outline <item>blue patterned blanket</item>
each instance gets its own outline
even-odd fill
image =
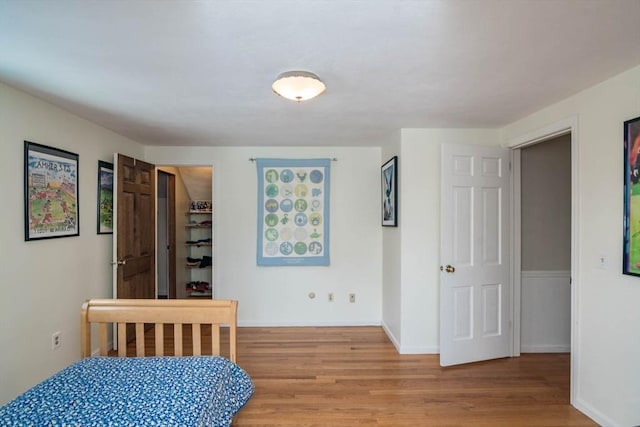
[[[192,357],[162,357],[128,358],[94,357],[82,359],[37,385],[6,405],[0,408],[0,426],[229,426],[234,416],[246,403],[253,394],[254,386],[246,372],[226,358],[207,356]]]

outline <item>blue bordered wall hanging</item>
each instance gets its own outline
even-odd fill
[[[257,228],[257,266],[329,266],[330,182],[330,169],[331,159],[256,159],[258,179]]]

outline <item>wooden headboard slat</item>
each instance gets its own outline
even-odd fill
[[[201,331],[200,324],[193,324],[192,327],[192,335],[193,351],[193,355],[197,355],[198,356],[202,354],[201,347]],[[219,352],[216,353],[219,354]]]
[[[108,344],[108,323],[100,323],[99,326],[99,352],[100,356],[107,356],[109,351]]]
[[[183,344],[182,328],[182,324],[178,323],[174,324],[174,355],[177,356],[183,356],[182,348]]]
[[[212,325],[212,333],[211,331],[212,339],[212,353],[216,354],[220,352],[220,329],[219,325]]]
[[[229,325],[229,359],[236,362],[237,301],[231,300],[162,300],[140,299],[97,299],[85,301],[81,314],[81,357],[89,357],[91,353],[91,324],[95,323],[99,324],[99,334],[100,354],[108,353],[107,334],[109,324],[117,324],[118,338],[118,356],[125,357],[127,348],[126,335],[127,324],[135,324],[136,336],[136,355],[145,356],[144,323],[155,324],[155,355],[164,355],[164,324],[174,324],[174,355],[179,356],[183,355],[183,324],[192,324],[193,355],[200,355],[202,351],[201,332],[201,325],[211,325],[212,333],[212,354],[220,355],[220,325]]]
[[[164,356],[164,325],[161,323],[155,323],[155,356]]]
[[[229,359],[235,362],[237,356],[236,352],[237,346],[236,348],[237,338],[237,327],[232,327],[234,328],[230,328],[229,332],[230,338],[229,337],[230,341],[234,345],[230,345],[230,352]],[[237,308],[237,303],[236,305],[236,310]]]
[[[127,338],[126,331],[126,323],[120,322],[117,325],[117,332],[118,336],[117,340],[118,344],[118,357],[126,357]]]
[[[144,338],[145,332],[144,323],[136,323],[135,326],[136,353],[136,357],[141,357],[145,356],[145,336]]]

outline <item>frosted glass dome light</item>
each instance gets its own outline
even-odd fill
[[[304,71],[289,71],[279,75],[272,85],[272,88],[275,93],[287,99],[299,102],[311,99],[319,95],[325,91],[326,87],[325,85],[316,74]]]

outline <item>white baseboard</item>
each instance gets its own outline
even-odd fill
[[[419,346],[402,346],[391,330],[385,322],[382,322],[382,327],[388,337],[393,344],[399,354],[439,354],[439,347]]]
[[[274,322],[252,321],[238,321],[238,327],[336,327],[359,326],[381,326],[380,320],[360,321],[333,321],[325,322],[327,321],[313,322]]]
[[[413,354],[439,354],[439,347],[423,346],[401,346],[400,354],[408,355]]]
[[[621,425],[617,424],[611,419],[592,407],[581,399],[576,397],[574,407],[601,426],[602,427],[622,427]]]
[[[570,345],[522,345],[521,349],[521,353],[569,353],[571,350]]]
[[[399,342],[386,323],[383,321],[382,323],[382,327],[387,336],[390,340],[398,352],[398,353],[402,354],[400,350],[401,347]]]

